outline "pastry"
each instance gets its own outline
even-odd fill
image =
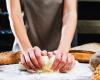
[[[69,51],[75,58],[75,59],[79,61],[80,62],[88,63],[93,55],[96,53],[92,51],[79,50],[71,50]]]
[[[93,56],[92,57],[90,60],[90,62],[92,70],[95,70],[96,68],[100,63],[100,52],[95,52],[97,53]]]
[[[0,65],[5,65],[18,63],[20,60],[20,52],[15,53],[13,52],[1,52],[0,55]]]
[[[100,80],[100,65],[99,65],[94,72],[93,79],[94,80]]]

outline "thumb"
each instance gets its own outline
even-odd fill
[[[41,53],[42,56],[47,56],[47,51],[45,50],[44,49]]]
[[[49,59],[54,55],[53,52],[48,52],[48,55]]]

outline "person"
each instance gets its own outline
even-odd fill
[[[14,43],[13,49],[16,49],[19,45],[23,54],[21,56],[21,63],[29,70],[37,71],[38,70],[43,68],[44,63],[42,59],[42,54],[43,52],[47,52],[49,57],[50,56],[55,55],[56,57],[54,62],[52,66],[52,69],[55,71],[59,70],[61,72],[66,72],[72,69],[75,64],[75,61],[74,56],[69,53],[69,49],[71,48],[71,45],[75,31],[76,27],[77,19],[77,1],[75,0],[6,0],[8,6],[9,17],[11,25],[11,27],[15,37],[15,41],[19,42],[17,43],[19,44]],[[43,51],[44,50],[46,51]]]

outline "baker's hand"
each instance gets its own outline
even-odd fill
[[[35,48],[30,48],[26,51],[22,53],[24,54],[21,55],[21,64],[23,64],[26,69],[29,70],[38,71],[36,70],[42,69],[42,68],[44,64],[42,58],[41,51],[39,47],[33,47]]]
[[[64,72],[64,73],[70,70],[74,67],[75,63],[75,60],[74,56],[69,53],[62,52],[58,50],[56,51],[54,51],[54,53],[56,57],[54,62],[52,66],[52,68],[54,71],[58,71],[59,69],[59,72]]]

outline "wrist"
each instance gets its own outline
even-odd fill
[[[57,49],[58,50],[62,52],[69,53],[69,51],[71,47],[69,44],[69,46],[67,45],[68,46],[63,45],[59,45]]]
[[[68,53],[69,53],[69,49],[63,48],[58,48],[57,50],[61,52]]]
[[[26,51],[30,48],[34,48],[29,44],[25,45],[24,43],[24,45],[20,45],[21,47],[22,52],[28,52]]]

